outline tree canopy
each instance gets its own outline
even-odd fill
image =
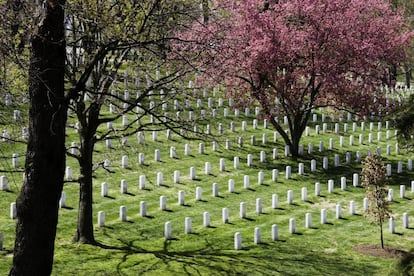
[[[340,0],[336,1],[320,0],[269,1],[265,3],[260,0],[246,1],[215,1],[211,11],[210,19],[206,25],[201,19],[197,21],[186,31],[181,33],[181,41],[174,46],[179,56],[198,68],[203,74],[204,80],[225,84],[230,95],[237,98],[241,105],[248,105],[253,101],[257,101],[262,105],[263,111],[283,137],[287,145],[291,146],[292,154],[297,155],[298,144],[310,114],[317,107],[330,106],[364,114],[381,111],[385,106],[384,95],[380,89],[381,85],[389,84],[389,68],[403,61],[406,57],[405,50],[413,34],[407,30],[402,12],[391,9],[389,3],[379,0]],[[290,137],[280,123],[283,116],[288,116]]]

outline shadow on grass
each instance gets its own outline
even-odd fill
[[[102,249],[119,250],[124,254],[117,266],[117,272],[121,275],[126,271],[132,271],[141,275],[148,273],[160,273],[168,270],[171,274],[184,275],[203,275],[207,273],[211,275],[306,275],[331,275],[340,274],[346,271],[348,275],[373,275],[378,270],[374,265],[367,263],[358,263],[352,258],[336,254],[327,254],[304,247],[299,244],[294,244],[278,241],[266,243],[262,243],[255,245],[251,244],[244,246],[242,250],[224,250],[219,248],[206,238],[202,247],[196,250],[183,251],[170,249],[173,245],[181,242],[177,239],[165,240],[161,250],[147,250],[135,245],[136,241],[119,240],[123,245],[119,247],[98,244]],[[153,256],[145,262],[137,261],[132,261],[135,254],[149,255]],[[411,267],[414,261],[413,256],[403,260],[401,266]]]

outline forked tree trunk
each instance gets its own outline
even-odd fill
[[[13,264],[9,275],[50,275],[52,270],[55,238],[58,219],[58,203],[62,192],[65,166],[65,131],[67,111],[67,106],[64,100],[64,67],[65,63],[64,12],[63,7],[66,1],[47,1],[46,5],[39,8],[44,10],[40,19],[38,29],[33,36],[31,43],[31,50],[29,74],[29,92],[30,98],[29,121],[29,137],[26,156],[25,171],[26,176],[19,196],[17,200],[17,220]]]

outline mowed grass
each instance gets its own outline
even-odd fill
[[[145,133],[145,143],[138,144],[136,136],[129,137],[127,146],[121,146],[120,141],[112,141],[112,148],[107,149],[104,142],[97,143],[94,163],[107,159],[111,160],[110,173],[101,168],[96,170],[94,180],[94,194],[95,236],[101,247],[72,243],[76,228],[78,196],[78,185],[70,181],[63,187],[67,197],[67,208],[60,208],[53,275],[397,275],[400,260],[366,256],[352,250],[357,245],[379,244],[379,227],[369,223],[363,215],[362,205],[364,194],[362,187],[352,187],[352,175],[361,171],[360,163],[355,161],[358,150],[364,158],[368,151],[376,153],[379,146],[386,162],[392,165],[392,176],[388,179],[394,192],[394,201],[391,206],[396,224],[396,234],[390,234],[386,223],[384,229],[385,245],[407,251],[413,249],[414,230],[402,228],[402,214],[406,211],[411,219],[414,215],[413,204],[414,195],[411,191],[412,172],[407,170],[407,160],[413,157],[401,149],[398,155],[395,151],[394,128],[387,129],[382,121],[382,140],[377,140],[378,123],[373,121],[374,128],[370,131],[370,120],[365,121],[365,129],[361,130],[361,121],[357,121],[357,128],[353,132],[352,123],[345,116],[341,123],[336,115],[333,122],[327,115],[327,131],[323,133],[320,113],[317,122],[310,122],[310,136],[303,136],[304,156],[296,161],[284,156],[284,144],[280,137],[275,141],[273,127],[264,128],[263,120],[255,116],[253,107],[247,117],[242,109],[237,117],[225,99],[223,106],[218,106],[217,95],[214,100],[217,116],[212,118],[212,109],[207,107],[207,98],[200,97],[209,118],[212,135],[200,140],[185,140],[174,133],[169,141],[164,130],[158,133],[157,141],[153,141],[151,132]],[[22,173],[1,173],[9,178],[9,191],[0,191],[0,231],[5,236],[0,258],[0,275],[6,275],[11,265],[15,223],[9,216],[10,203],[15,201],[21,186]],[[1,170],[11,169],[11,153],[24,154],[24,145],[2,142],[0,146],[2,155]],[[98,211],[105,211],[106,227],[98,227],[96,220]],[[242,250],[234,250],[234,235],[238,231],[242,236]],[[173,239],[164,239],[164,225],[171,221]],[[192,218],[192,234],[184,234],[184,222],[186,217]],[[119,206],[127,207],[127,222],[121,222],[119,218]],[[257,226],[261,229],[262,243],[254,244],[254,231]],[[246,202],[247,218],[239,218],[240,202]],[[123,178],[128,182],[128,194],[120,194],[120,183]],[[101,182],[107,182],[109,189],[108,197],[101,197]],[[320,209],[327,209],[328,223],[320,224]],[[139,206],[142,200],[147,203],[147,217],[141,217]],[[18,136],[20,126],[11,124],[3,127]],[[68,129],[67,145],[78,139],[72,129]],[[296,221],[296,234],[289,234],[289,221],[293,217]],[[167,210],[161,211],[159,207],[160,196],[167,197]],[[209,228],[203,225],[203,212],[209,212],[211,220]],[[271,238],[272,225],[277,225],[279,237],[275,242]],[[75,179],[78,173],[76,162],[68,157],[67,165],[73,167]],[[178,191],[185,191],[185,205],[178,205]],[[229,210],[229,223],[222,222],[222,207]],[[312,228],[305,228],[305,216],[309,212],[312,217]],[[355,200],[357,215],[349,215],[349,203]],[[287,191],[292,189],[294,196],[293,204],[289,205],[286,199]],[[129,158],[129,168],[121,168],[121,159],[126,154]],[[340,190],[340,177],[347,177],[347,190]],[[278,194],[279,208],[272,208],[272,194]],[[341,204],[342,216],[339,220],[335,218],[336,204]],[[286,165],[292,166],[292,179],[285,179]],[[321,196],[314,195],[315,182],[321,182]],[[139,189],[139,177],[145,175],[146,189]],[[262,199],[263,213],[256,213],[256,201]],[[156,185],[157,172],[163,172],[163,185]],[[219,196],[212,196],[212,183],[218,183]],[[329,169],[322,169],[322,157],[329,157]],[[202,200],[195,200],[197,186],[203,189]],[[298,175],[299,162],[305,163],[305,175]],[[406,185],[406,198],[399,197],[400,185]],[[334,180],[334,193],[328,193],[328,179]],[[317,170],[311,173],[310,166],[311,159],[317,160]],[[145,154],[145,162],[140,166],[137,161],[139,153]],[[173,182],[174,170],[180,172],[180,183]],[[154,152],[157,148],[161,153],[161,161],[154,161]],[[205,175],[205,162],[211,163],[211,174]],[[234,179],[234,192],[228,192],[228,181]],[[301,201],[301,190],[307,188],[307,201]],[[403,162],[403,172],[397,174],[397,161]],[[177,157],[169,158],[170,147],[175,147]],[[340,164],[336,168],[333,163],[335,154],[339,154]],[[191,166],[196,169],[196,179],[189,178]],[[258,184],[258,172],[264,173],[264,183]],[[249,189],[244,188],[244,175],[249,176]],[[350,152],[352,158],[349,163],[344,162],[346,152]],[[307,153],[308,143],[313,143],[314,149],[312,154]],[[279,171],[276,182],[272,178],[272,169]],[[193,101],[192,108],[196,117],[200,112]],[[253,157],[252,166],[247,165],[247,154]],[[335,134],[334,123],[340,123],[340,132]],[[364,134],[364,143],[359,145],[358,134]],[[239,157],[239,168],[234,168],[234,157]],[[260,151],[265,151],[266,159],[260,162]],[[391,155],[386,154],[386,145],[392,145]],[[185,144],[190,146],[190,154],[184,154]],[[224,159],[225,169],[220,171],[220,159]],[[339,145],[339,136],[344,136],[344,146]],[[319,142],[324,141],[324,151],[319,151]],[[354,145],[349,144],[350,135],[355,136]],[[258,119],[258,128],[253,128],[253,119]],[[320,134],[315,133],[315,124],[320,125]],[[368,143],[368,133],[373,135],[373,143]],[[329,148],[329,138],[334,140],[334,148]],[[189,110],[182,110],[181,116],[187,117]],[[204,144],[204,153],[199,152],[200,143]],[[273,149],[277,149],[278,157],[273,159]],[[224,118],[224,108],[229,109],[229,115]],[[22,155],[19,169],[23,169],[24,159]],[[243,146],[238,145],[239,137],[243,137]],[[242,130],[242,121],[246,122],[246,131]],[[222,124],[223,134],[219,134],[219,124]],[[218,142],[214,151],[212,138]],[[348,123],[348,131],[344,132],[344,123]],[[72,124],[76,121],[71,116],[68,124]],[[263,144],[263,133],[268,140]],[[386,130],[392,134],[386,139]],[[229,128],[234,123],[234,132]],[[256,144],[251,144],[252,135]]]

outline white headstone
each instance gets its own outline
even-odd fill
[[[98,222],[98,227],[104,227],[105,225],[105,212],[103,211],[99,211],[98,213],[97,224]]]
[[[219,163],[219,169],[221,172],[225,171],[225,160],[224,158],[220,158]]]
[[[254,243],[256,244],[260,244],[261,242],[261,229],[259,227],[255,227],[254,232]]]
[[[400,185],[400,198],[403,199],[405,198],[406,189],[405,185]]]
[[[140,201],[140,216],[142,217],[146,217],[147,215],[147,205],[145,201]]]
[[[327,222],[327,210],[325,209],[321,209],[320,218],[320,223],[322,224],[326,224]]]
[[[262,185],[264,182],[264,173],[265,172],[261,171],[259,172],[258,173],[258,185]]]
[[[228,182],[228,191],[229,193],[233,193],[234,191],[234,181],[233,179],[229,179]]]
[[[320,184],[321,183],[317,182],[315,184],[315,196],[320,196]]]
[[[274,241],[278,240],[278,226],[275,224],[273,224],[271,230],[271,235],[272,241]]]
[[[278,207],[278,195],[276,194],[272,194],[272,207],[273,209],[277,209]]]
[[[235,250],[241,250],[242,248],[242,237],[240,232],[236,232],[234,235],[234,246]]]
[[[263,210],[262,205],[262,200],[261,198],[257,198],[256,201],[256,212],[257,214],[261,214],[262,212],[262,208]]]
[[[13,168],[17,168],[19,165],[19,158],[18,154],[12,154],[12,166]]]
[[[122,156],[121,167],[125,169],[126,168],[128,168],[128,156]]]
[[[119,213],[119,217],[122,222],[126,221],[127,219],[127,211],[126,206],[120,206]]]
[[[180,173],[177,169],[175,172],[174,170],[174,183],[180,183]]]
[[[317,160],[313,159],[311,161],[311,172],[315,172],[316,170],[316,161]]]
[[[166,222],[164,225],[164,235],[165,239],[169,240],[170,239],[172,238],[172,226],[171,222]]]
[[[185,192],[181,190],[179,191],[178,192],[178,204],[181,206],[185,205]]]
[[[160,210],[166,210],[166,196],[160,196]]]
[[[61,196],[59,200],[59,208],[65,208],[66,206],[66,194],[63,190],[61,193]]]
[[[145,175],[140,175],[139,178],[139,188],[140,190],[144,190],[146,186],[146,179]]]
[[[353,215],[356,213],[355,208],[355,201],[351,200],[350,203],[349,208],[349,212],[352,216]]]
[[[329,161],[328,157],[323,157],[323,168],[324,170],[328,170],[328,167]]]
[[[307,189],[306,187],[302,187],[301,192],[301,200],[303,201],[307,201]]]
[[[229,212],[228,208],[222,208],[222,219],[223,223],[227,224],[228,222],[229,224]]]
[[[239,157],[234,157],[234,169],[239,169]]]
[[[408,213],[404,212],[403,215],[403,228],[408,229],[409,227],[409,218]]]
[[[155,149],[154,154],[154,161],[159,162],[160,162],[161,158],[160,160],[160,151],[159,149]],[[140,165],[144,164],[144,155],[142,152],[142,156],[139,156],[139,163]]]
[[[246,204],[245,202],[241,202],[240,205],[240,218],[246,218]]]
[[[273,182],[277,182],[278,176],[278,170],[277,169],[273,169],[272,172],[272,180]]]
[[[289,232],[290,234],[294,234],[296,231],[296,222],[294,218],[290,218],[289,221]]]
[[[203,223],[204,227],[210,227],[210,216],[209,212],[204,212],[203,215]]]
[[[248,175],[244,175],[244,189],[249,189],[249,187],[250,179]]]
[[[291,177],[291,166],[286,166],[286,172],[285,177],[286,179],[290,179]]]
[[[108,196],[108,186],[106,182],[102,182],[104,183],[101,183],[101,196],[105,197]]]
[[[346,177],[341,177],[341,190],[346,190],[347,185],[346,182]]]
[[[196,172],[195,167],[190,167],[190,178],[191,180],[195,180],[196,178]]]
[[[366,198],[363,198],[363,210],[364,212],[368,210],[369,201],[368,198],[364,197]]]
[[[340,219],[341,217],[341,206],[342,205],[338,204],[336,206],[336,219]]]
[[[192,221],[190,217],[186,217],[184,220],[184,233],[187,234],[188,234],[192,233]]]
[[[157,172],[156,185],[161,186],[163,183],[163,173],[161,172]]]
[[[358,173],[354,173],[353,176],[353,185],[354,187],[358,187],[359,185],[359,177]]]
[[[0,176],[0,190],[4,191],[7,190],[8,190],[8,178],[5,176]]]
[[[390,234],[394,234],[395,232],[395,222],[393,217],[392,216],[389,220],[389,232]]]
[[[393,189],[391,188],[389,189],[388,190],[388,201],[392,202],[394,197]]]
[[[288,190],[287,193],[287,204],[291,205],[292,203],[293,205],[293,190]]]
[[[328,179],[328,193],[333,193],[334,189],[334,180],[330,179],[329,181]]]
[[[311,213],[306,213],[305,216],[305,228],[309,229],[312,228],[312,218]]]

